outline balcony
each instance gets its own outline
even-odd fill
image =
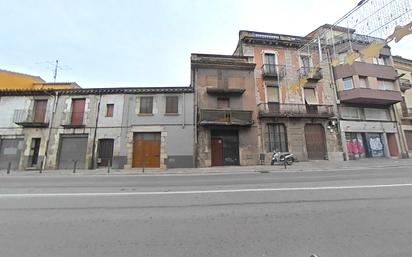
[[[211,110],[202,109],[200,112],[200,116],[199,123],[204,126],[211,125],[237,126],[251,126],[253,123],[252,115],[253,111],[233,110]]]
[[[409,80],[405,79],[401,79],[400,82],[400,89],[403,93],[404,92],[407,90],[412,88],[412,84]]]
[[[321,72],[321,68],[309,67],[301,67],[298,71],[300,79],[301,78],[305,78],[309,81],[314,82],[316,82],[324,78]]]
[[[351,77],[355,75],[363,76],[367,76],[390,80],[395,80],[398,75],[395,70],[392,66],[380,65],[362,62],[355,62],[351,65],[347,64],[337,65],[334,69],[334,75],[336,80],[342,78]]]
[[[85,119],[86,113],[84,112],[68,112],[63,114],[64,116],[61,125],[62,126],[65,128],[80,128],[85,127]]]
[[[286,74],[286,72],[285,65],[266,64],[265,64],[263,65],[262,66],[262,74],[264,78],[282,79]]]
[[[311,118],[329,118],[334,116],[333,107],[332,105],[308,105],[304,104],[278,103],[262,103],[258,105],[259,111],[259,117],[263,118],[266,117],[279,117],[302,118],[306,117]]]
[[[339,90],[338,94],[340,101],[346,103],[363,104],[386,105],[391,105],[402,101],[401,92],[397,91],[389,90],[381,90],[366,88],[356,88],[348,90],[340,91]]]
[[[43,128],[48,127],[49,123],[48,117],[46,117],[46,109],[39,110],[38,108],[37,112],[36,112],[32,110],[22,109],[18,109],[14,111],[13,120],[14,123],[23,127],[39,128]]]

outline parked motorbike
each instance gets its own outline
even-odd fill
[[[297,157],[292,153],[286,152],[281,153],[281,152],[274,151],[272,155],[271,165],[275,165],[273,164],[278,163],[285,165],[291,165],[292,163],[297,161]]]

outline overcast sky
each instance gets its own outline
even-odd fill
[[[83,87],[154,86],[188,86],[190,82],[190,53],[232,54],[237,43],[239,30],[251,30],[303,36],[324,23],[333,23],[356,5],[359,0],[189,0],[16,0],[0,0],[0,22],[2,29],[0,40],[0,69],[16,71],[40,76],[47,81],[53,81],[53,71],[49,62],[54,62],[57,58],[63,67],[58,74],[57,81],[75,81]],[[412,59],[412,53],[409,49],[412,44],[411,35],[392,48],[393,53]]]

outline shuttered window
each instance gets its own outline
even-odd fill
[[[266,87],[267,93],[267,101],[270,102],[274,102],[278,103],[279,101],[279,88],[276,86],[268,86]]]
[[[113,117],[114,109],[114,104],[107,104],[106,107],[106,117]]]
[[[178,96],[167,96],[166,99],[166,114],[177,114],[178,112]]]
[[[140,97],[140,113],[143,114],[152,114],[153,106],[153,97],[149,96],[151,97]]]
[[[304,90],[305,100],[307,104],[312,105],[316,105],[318,103],[317,100],[315,93],[315,89],[311,88],[305,88]]]

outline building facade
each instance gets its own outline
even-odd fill
[[[325,160],[323,159],[337,160],[342,159],[342,151],[338,132],[334,129],[329,129],[336,121],[334,104],[335,100],[330,79],[328,63],[320,61],[319,54],[312,52],[299,52],[298,50],[308,42],[309,38],[295,36],[249,31],[240,31],[238,44],[234,56],[243,56],[251,58],[256,65],[254,73],[258,114],[258,129],[259,151],[265,158],[267,164],[273,151],[292,152],[301,160],[316,159]]]
[[[195,90],[195,105],[197,112],[197,117],[196,121],[197,127],[195,140],[197,161],[197,166],[201,167],[231,165],[257,165],[259,156],[258,148],[256,100],[254,78],[254,72],[255,64],[251,62],[248,57],[241,57],[221,55],[191,54],[191,82]]]
[[[189,87],[181,88],[112,88],[90,89],[40,90],[14,90],[0,91],[0,107],[3,111],[0,121],[0,163],[2,168],[11,164],[13,169],[38,169],[42,167],[48,169],[91,169],[109,166],[115,168],[158,168],[193,167],[193,135],[194,131],[193,114],[193,89]]]
[[[402,94],[402,102],[396,105],[398,116],[400,117],[401,125],[402,130],[405,141],[405,149],[407,149],[409,158],[412,154],[412,60],[407,59],[399,56],[393,56],[393,60],[395,68],[398,74],[399,80],[400,89]]]

